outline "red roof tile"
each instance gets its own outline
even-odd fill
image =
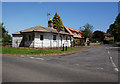
[[[104,34],[104,36],[113,36],[110,34]]]
[[[64,26],[69,33],[73,35],[73,37],[79,38],[83,38],[81,35],[82,32],[78,30]],[[72,33],[75,32],[75,34]],[[79,35],[78,36],[78,34],[79,34]]]

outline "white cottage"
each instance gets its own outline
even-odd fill
[[[53,23],[51,19],[49,22],[48,20],[48,27],[38,26],[23,30],[24,31],[20,31],[12,34],[13,35],[12,42],[12,47],[28,47],[39,48],[54,47],[62,47],[64,44],[64,46],[68,46],[68,47],[72,46],[73,39],[73,35],[70,34],[66,32],[60,31],[58,35],[58,33],[57,30],[53,28]]]

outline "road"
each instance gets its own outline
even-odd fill
[[[106,45],[102,46],[93,48],[90,48],[84,51],[66,55],[50,56],[17,56],[7,55],[3,55],[3,61],[2,59],[3,65],[3,76],[2,81],[5,82],[117,82],[118,80],[118,50],[119,48],[115,46],[111,45]],[[112,60],[111,58],[112,56]]]

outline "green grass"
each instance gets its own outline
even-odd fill
[[[66,51],[62,51],[61,49],[57,50],[59,49],[41,49],[27,48],[20,48],[6,47],[2,47],[2,54],[16,54],[29,55],[33,55],[46,54],[57,54],[66,53],[77,50],[77,48],[68,48],[68,50]]]
[[[0,43],[0,46],[2,46],[2,43]]]
[[[0,47],[0,53],[2,53],[2,47]]]

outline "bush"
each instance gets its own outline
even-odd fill
[[[105,40],[102,42],[105,44],[113,44],[116,43],[112,40],[109,41]]]
[[[73,44],[75,46],[80,46],[84,45],[84,39],[74,39]]]
[[[110,42],[109,40],[109,44],[114,44],[115,42],[111,40]]]
[[[96,43],[101,42],[99,38],[93,38],[89,40],[93,43]]]
[[[12,45],[12,43],[6,42],[2,42],[2,46],[8,45]]]

